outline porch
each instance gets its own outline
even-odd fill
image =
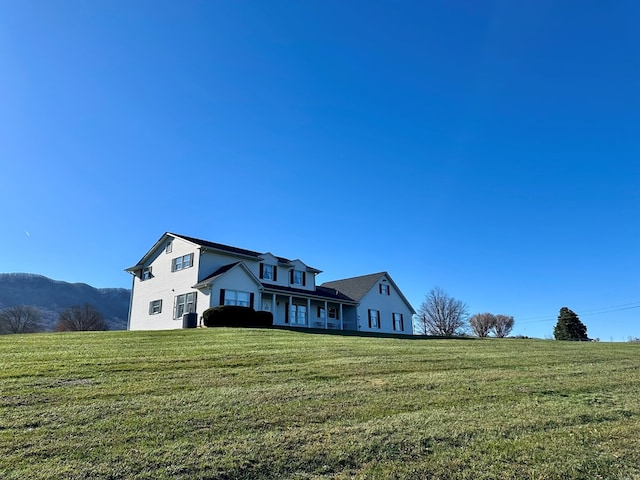
[[[291,293],[285,294],[281,292],[262,292],[259,306],[255,309],[272,312],[274,320],[274,325],[288,325],[302,327],[341,330],[348,329],[352,322],[351,318],[356,316],[356,306],[330,299],[315,298],[305,295]]]

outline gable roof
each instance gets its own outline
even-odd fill
[[[237,267],[242,268],[251,278],[254,282],[260,286],[262,285],[259,281],[247,266],[242,262],[236,262],[229,264],[225,265],[219,268],[210,275],[203,279],[195,285],[194,284],[193,288],[199,288],[208,287],[219,278],[225,275],[229,271]]]
[[[386,272],[377,273],[354,277],[338,280],[322,283],[321,286],[324,287],[336,289],[351,298],[359,302],[364,297]]]
[[[413,314],[417,313],[410,303],[387,272],[379,272],[371,274],[332,281],[323,283],[320,287],[326,287],[335,289],[359,302],[360,302],[365,295],[379,282],[381,278],[386,277],[392,285],[397,293]]]

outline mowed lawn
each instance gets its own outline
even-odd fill
[[[0,479],[326,479],[369,478],[460,479],[640,479],[640,344],[579,343],[509,339],[459,340],[372,338],[258,329],[196,329],[164,332],[112,332],[14,335],[0,336]]]

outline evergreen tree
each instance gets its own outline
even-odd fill
[[[578,315],[568,308],[566,307],[561,307],[557,323],[554,329],[554,335],[556,340],[583,341],[588,341],[587,332],[587,328],[579,319]]]

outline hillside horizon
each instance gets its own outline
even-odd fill
[[[40,310],[45,330],[53,330],[59,315],[63,310],[72,306],[88,303],[94,306],[104,317],[111,330],[126,330],[131,290],[123,288],[97,288],[85,283],[72,283],[61,280],[55,280],[37,273],[15,272],[13,273],[0,273],[0,310],[18,305],[32,305]]]

